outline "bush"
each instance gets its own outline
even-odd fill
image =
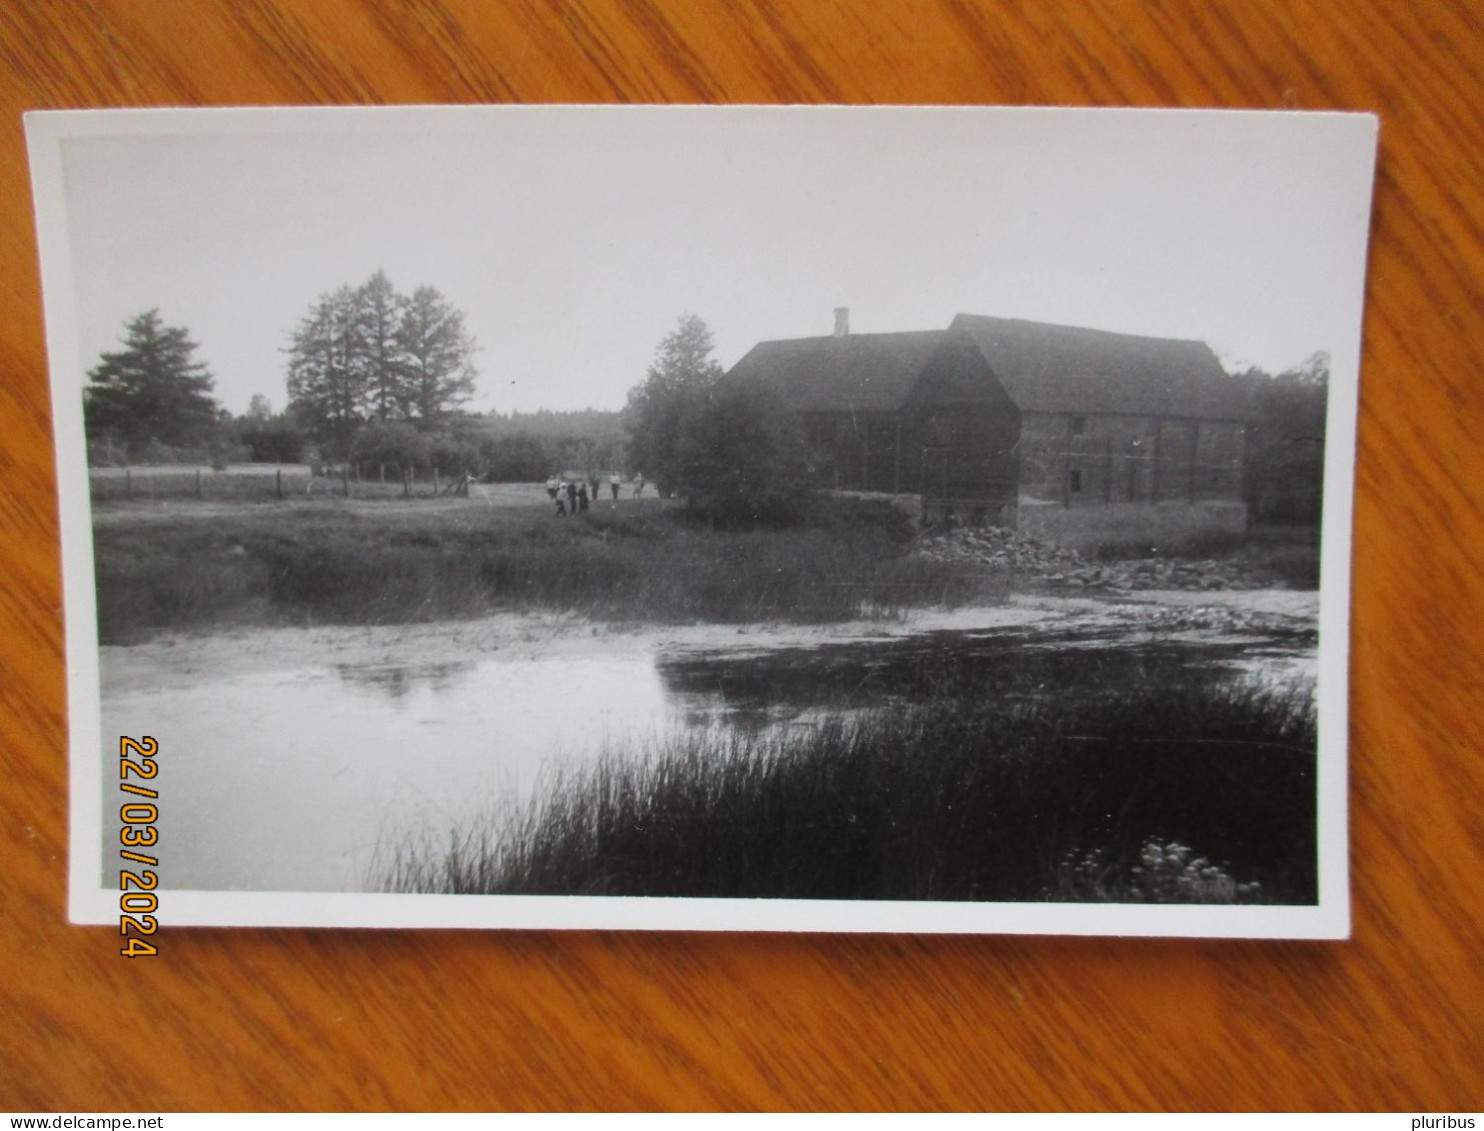
[[[358,432],[351,446],[350,462],[362,465],[383,465],[394,470],[399,477],[406,470],[421,470],[430,466],[430,447],[428,439],[411,424],[400,421],[372,421]]]

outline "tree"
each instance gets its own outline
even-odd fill
[[[1243,493],[1254,519],[1318,524],[1322,505],[1326,420],[1329,376],[1329,355],[1321,351],[1275,377],[1255,368],[1235,378],[1247,383],[1255,417],[1247,439]]]
[[[313,436],[325,444],[337,458],[344,458],[364,417],[367,400],[366,371],[356,290],[344,285],[319,299],[301,321],[287,349],[289,409],[306,424]]]
[[[476,373],[471,360],[477,346],[465,330],[463,314],[432,286],[419,286],[405,303],[397,329],[396,340],[402,377],[400,398],[404,415],[425,425],[431,424],[472,397]]]
[[[687,487],[680,448],[687,420],[697,418],[709,393],[722,376],[721,366],[711,357],[714,347],[711,332],[702,319],[694,315],[683,315],[676,328],[661,341],[644,382],[630,390],[627,408],[631,461],[663,494]]]
[[[210,443],[216,432],[219,407],[212,396],[213,380],[206,365],[195,358],[198,347],[184,328],[164,326],[157,309],[152,309],[127,322],[123,350],[102,355],[99,363],[89,374],[91,383],[84,391],[85,426],[90,439],[124,443],[132,453],[149,446],[190,447]]]
[[[464,328],[464,316],[433,287],[419,287],[410,298],[399,295],[383,271],[355,288],[345,285],[319,299],[297,327],[287,348],[289,409],[336,458],[348,454],[358,432],[367,421],[410,421],[425,430],[438,424],[473,394],[475,373],[471,359],[476,346]]]
[[[259,421],[266,421],[271,419],[273,415],[270,400],[263,394],[257,393],[252,395],[246,415],[249,419]]]
[[[792,524],[803,520],[808,503],[808,450],[798,421],[772,392],[744,382],[722,380],[684,417],[676,455],[691,508],[705,513],[711,523],[728,527],[749,527],[759,524]]]
[[[363,370],[361,377],[366,392],[369,413],[376,419],[384,421],[398,416],[398,405],[403,396],[404,360],[398,342],[400,325],[408,300],[398,295],[384,272],[379,270],[356,291],[356,315],[359,320],[358,339],[362,347],[357,363]]]

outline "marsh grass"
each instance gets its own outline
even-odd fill
[[[656,507],[637,514],[596,509],[587,515],[560,520],[541,510],[468,507],[427,513],[354,511],[326,503],[282,508],[251,508],[206,519],[186,516],[101,525],[94,531],[100,634],[105,642],[128,642],[160,630],[274,623],[391,624],[474,617],[501,610],[574,612],[608,620],[664,622],[833,621],[866,615],[889,616],[906,607],[960,604],[1002,596],[1003,582],[957,566],[909,556],[889,525],[840,518],[796,529],[717,531],[685,522],[673,510]]]
[[[906,709],[835,715],[810,728],[678,732],[653,744],[612,747],[595,762],[548,776],[528,806],[509,806],[470,826],[386,845],[378,862],[377,887],[408,892],[865,899],[1315,902],[1315,735],[1312,700],[1307,693],[1264,694],[1228,684],[1095,696],[1070,706],[1047,697],[1007,703],[960,694]],[[1186,853],[1149,864],[1150,845]],[[1172,875],[1195,861],[1194,879]]]

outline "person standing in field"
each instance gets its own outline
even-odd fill
[[[550,491],[550,493],[555,502],[557,516],[565,517],[568,513],[565,504],[562,491],[559,484]]]
[[[616,471],[610,474],[610,485],[613,502],[614,500],[615,504],[619,497],[621,479],[619,475]]]
[[[568,481],[565,486],[565,491],[567,499],[569,513],[573,514],[577,514],[577,504],[578,494],[575,482]]]
[[[645,484],[645,480],[642,472],[638,472],[635,477],[636,483],[633,494],[634,498],[641,498]]]

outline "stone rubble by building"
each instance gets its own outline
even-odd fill
[[[1091,562],[1075,551],[1027,538],[1005,529],[988,527],[924,534],[914,552],[933,560],[976,565],[991,571],[1021,574],[1067,589],[1100,589],[1117,591],[1249,589],[1279,587],[1284,584],[1278,574],[1238,559],[1217,560],[1167,557],[1101,562]]]

